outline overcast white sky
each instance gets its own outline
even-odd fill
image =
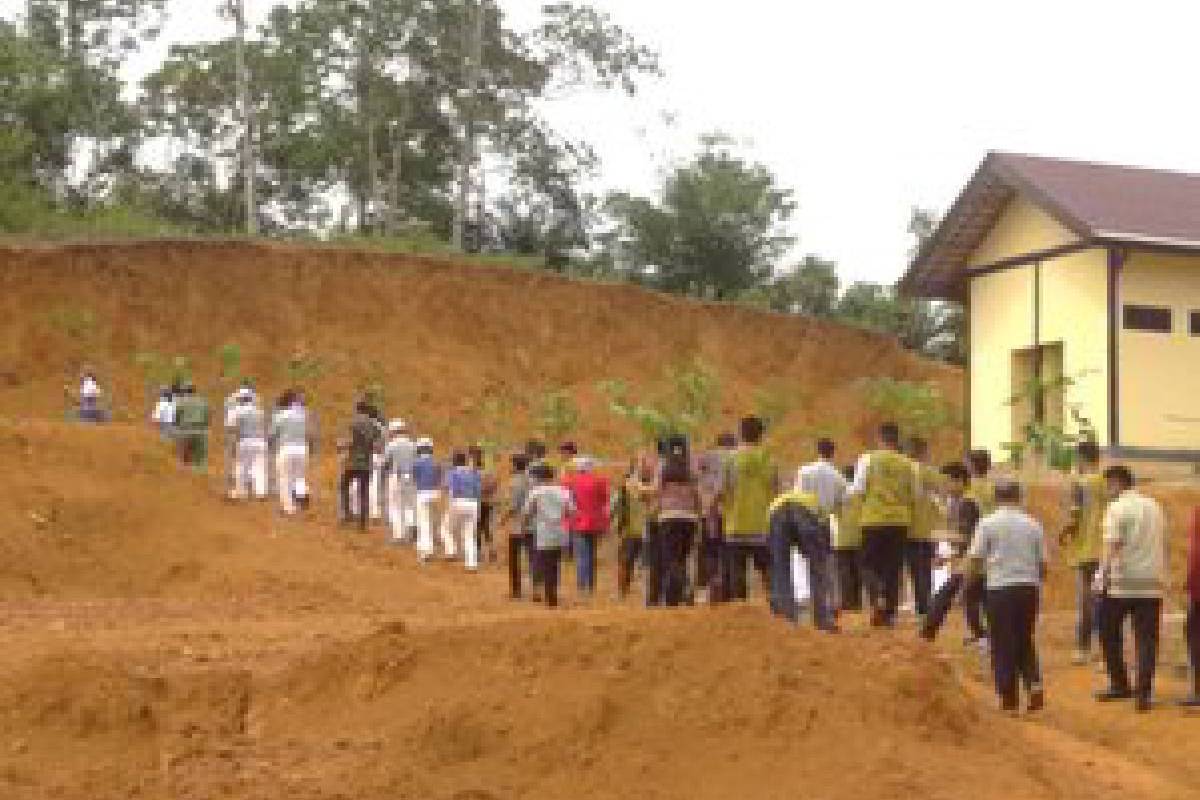
[[[603,158],[601,186],[653,192],[666,165],[689,154],[699,133],[719,129],[745,142],[748,154],[767,164],[796,195],[801,207],[792,223],[802,251],[836,259],[846,280],[893,281],[903,271],[909,242],[905,229],[912,204],[945,210],[987,149],[1001,149],[1200,172],[1200,104],[1197,100],[1195,31],[1200,30],[1200,3],[1163,0],[1118,3],[1101,0],[1007,0],[1002,4],[953,0],[818,0],[741,0],[735,3],[697,0],[591,0],[661,54],[666,76],[635,99],[592,95],[557,101],[547,113],[562,131],[591,140]],[[176,0],[166,40],[217,38],[229,27],[214,15],[216,0]],[[535,19],[543,0],[501,0],[517,24]],[[23,0],[0,0],[0,13],[11,19],[24,5]],[[248,0],[252,12],[260,17],[275,0]],[[142,56],[151,63],[161,51]]]

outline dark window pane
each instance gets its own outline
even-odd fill
[[[1124,329],[1131,330],[1164,333],[1170,333],[1173,327],[1172,312],[1170,308],[1130,305],[1125,305],[1124,310]]]
[[[1200,311],[1192,311],[1190,314],[1190,334],[1193,336],[1200,336]]]

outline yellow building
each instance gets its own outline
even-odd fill
[[[990,152],[899,284],[906,295],[960,301],[967,310],[969,347],[966,394],[970,445],[1002,455],[1004,443],[1020,441],[1029,422],[1039,420],[1075,433],[1088,426],[1111,456],[1141,460],[1200,461],[1200,175],[1196,175]],[[1034,384],[1051,390],[1031,393]]]

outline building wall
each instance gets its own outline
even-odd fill
[[[1069,244],[1078,240],[1077,236],[1035,205],[1020,197],[1015,197],[1004,210],[992,230],[975,251],[968,261],[969,266],[979,266],[1032,252],[1049,249]]]
[[[997,458],[1003,456],[1002,444],[1014,440],[1014,409],[1007,403],[1014,394],[1014,353],[1041,344],[1062,343],[1062,372],[1077,383],[1066,391],[1065,405],[1075,404],[1098,433],[1101,444],[1107,444],[1108,425],[1107,330],[1107,256],[1103,250],[1093,249],[1042,261],[1040,269],[1032,265],[1003,270],[970,280],[971,331],[970,428],[972,446],[990,449]],[[1013,201],[969,261],[972,266],[1074,243],[1076,237],[1035,206],[1019,198]],[[1064,414],[1067,430],[1076,429],[1069,410]],[[1040,297],[1040,312],[1035,320],[1035,296]]]
[[[1121,330],[1119,340],[1120,444],[1127,447],[1184,450],[1200,450],[1200,338],[1189,334],[1189,313],[1200,310],[1200,257],[1134,251],[1128,255],[1121,277],[1120,290],[1121,303],[1168,307],[1173,310],[1173,332],[1168,334]]]

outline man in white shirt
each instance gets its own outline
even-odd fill
[[[833,567],[831,519],[842,510],[847,497],[847,481],[833,462],[836,452],[836,444],[826,437],[817,442],[818,459],[801,467],[797,473],[796,488],[817,498],[820,527],[819,545],[828,557],[821,560],[830,567],[822,585],[829,587],[828,608],[839,608],[840,589],[836,583]]]
[[[1105,469],[1104,476],[1111,501],[1105,514],[1103,551],[1094,589],[1101,597],[1100,636],[1109,678],[1109,688],[1095,695],[1098,701],[1108,702],[1133,698],[1137,712],[1150,711],[1155,668],[1157,660],[1163,596],[1167,574],[1164,514],[1159,503],[1135,490],[1135,477],[1128,467],[1118,465]],[[1123,628],[1126,617],[1132,618],[1137,662],[1137,684],[1132,688],[1124,658]]]
[[[265,499],[267,495],[267,427],[266,417],[251,389],[243,388],[238,395],[238,403],[230,417],[226,421],[236,442],[235,452],[234,485],[231,494],[232,499],[246,499],[252,490],[256,499]]]

